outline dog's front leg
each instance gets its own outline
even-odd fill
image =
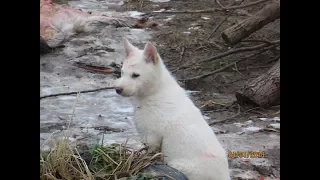
[[[162,137],[154,133],[149,133],[145,135],[143,139],[144,139],[144,143],[148,146],[148,151],[152,153],[161,152]]]

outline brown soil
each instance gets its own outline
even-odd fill
[[[183,69],[177,69],[182,65],[203,60],[226,51],[231,48],[254,46],[262,42],[241,42],[232,47],[225,44],[220,35],[222,31],[236,23],[246,18],[251,14],[261,9],[266,3],[261,4],[235,11],[213,34],[209,39],[212,32],[226,17],[231,12],[199,13],[178,14],[158,13],[153,13],[153,11],[159,11],[160,9],[181,11],[188,10],[202,10],[212,8],[220,8],[214,0],[172,0],[168,2],[158,3],[145,0],[128,0],[122,7],[121,11],[137,11],[144,12],[150,21],[157,22],[159,26],[150,30],[154,32],[152,41],[157,47],[164,62],[176,78],[181,80],[203,74],[212,71],[238,59],[250,55],[255,52],[238,53],[230,55],[218,60],[219,62],[212,61],[205,63],[200,63]],[[276,61],[269,61],[280,55],[280,51],[273,49],[247,60],[241,62],[234,66],[223,71],[204,78],[180,82],[187,90],[202,91],[194,95],[194,100],[198,107],[205,105],[203,111],[208,112],[206,115],[215,119],[225,119],[235,115],[238,111],[238,107],[233,103],[235,100],[235,92],[241,88],[248,79],[254,78],[267,71]],[[280,18],[259,30],[246,39],[265,40],[271,41],[280,39]],[[266,116],[279,110],[280,106],[267,110],[260,109],[246,113],[241,113],[237,118],[247,120],[250,115]],[[221,4],[226,7],[232,5],[234,1],[230,0],[220,0]],[[247,111],[250,107],[241,107],[241,112]],[[254,1],[250,0],[243,3],[249,3]],[[222,103],[222,106],[214,103]],[[189,31],[190,34],[184,33]],[[169,18],[173,19],[166,21]]]

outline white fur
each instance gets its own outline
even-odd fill
[[[153,150],[160,148],[164,154],[166,163],[170,166],[177,169],[182,172],[191,180],[230,180],[228,162],[226,153],[219,142],[212,130],[204,119],[200,111],[189,98],[183,89],[178,85],[176,81],[166,68],[157,52],[156,48],[149,43],[146,45],[144,50],[140,50],[133,46],[125,38],[124,42],[126,54],[122,69],[122,76],[116,82],[116,86],[123,89],[121,95],[133,97],[136,102],[134,116],[135,124],[138,132],[149,147]],[[133,72],[141,75],[136,78],[131,78]],[[162,147],[159,147],[162,141]]]

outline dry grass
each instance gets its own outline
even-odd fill
[[[140,171],[144,168],[153,163],[157,161],[161,161],[161,153],[152,154],[147,152],[146,148],[142,148],[138,150],[135,150],[127,146],[127,142],[123,144],[113,144],[109,146],[105,147],[99,146],[99,145],[93,148],[91,153],[92,155],[92,159],[90,164],[90,168],[94,173],[96,178],[107,179],[116,179],[124,177],[142,176],[146,178],[149,176],[146,174],[141,174]]]
[[[84,159],[80,155],[77,149],[69,144],[66,138],[64,138],[56,143],[54,148],[48,153],[40,152],[40,179],[45,180],[55,180],[59,179],[72,180],[77,180],[81,179],[86,180],[111,180],[123,178],[123,179],[132,178],[148,180],[146,179],[152,179],[151,174],[141,173],[141,170],[149,165],[158,161],[161,162],[161,153],[152,154],[147,152],[147,149],[143,148],[136,150],[126,146],[126,143],[122,144],[114,144],[107,146],[95,145],[91,150],[92,159],[91,160],[90,165],[87,165]]]
[[[41,148],[52,139],[51,137],[40,147],[40,179],[43,180],[98,180],[113,180],[118,179],[145,180],[154,179],[150,174],[142,173],[141,170],[149,165],[162,160],[162,153],[149,153],[146,148],[141,148],[137,150],[131,148],[127,146],[128,139],[124,144],[113,144],[106,146],[100,145],[96,145],[92,147],[90,152],[91,156],[91,161],[88,166],[85,161],[81,156],[77,148],[69,144],[69,133],[63,132],[65,136],[55,142],[55,146],[47,153],[41,151]],[[79,94],[78,95],[73,107],[73,112],[69,124],[71,123],[75,113],[75,107]],[[67,129],[69,129],[69,125]]]
[[[54,148],[47,154],[40,151],[40,179],[45,180],[52,180],[61,179],[70,180],[77,179],[94,180],[94,177],[87,165],[80,155],[76,148],[72,148],[69,144],[65,138],[56,143]]]

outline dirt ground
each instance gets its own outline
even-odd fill
[[[174,10],[178,11],[191,10],[200,10],[212,8],[220,8],[214,0],[174,0],[160,3],[143,0],[127,0],[119,11],[137,11],[147,13],[143,16],[160,25],[150,30],[154,31],[152,41],[157,47],[166,65],[176,78],[180,81],[182,86],[187,89],[193,91],[201,91],[201,93],[194,93],[194,100],[197,105],[203,108],[204,112],[211,112],[206,115],[219,119],[227,118],[237,113],[238,107],[234,105],[236,91],[240,89],[249,79],[254,78],[266,72],[276,61],[280,54],[279,50],[273,49],[264,53],[239,63],[234,67],[204,78],[192,80],[183,81],[183,79],[197,76],[217,69],[228,63],[240,58],[250,55],[252,52],[239,53],[230,55],[223,58],[217,63],[213,60],[206,63],[196,63],[197,61],[208,58],[226,51],[231,48],[245,47],[258,45],[260,42],[241,42],[231,47],[225,44],[220,35],[223,30],[246,18],[255,12],[263,8],[265,3],[235,11],[214,33],[212,31],[225,19],[229,12],[201,13],[155,13],[152,11],[167,10]],[[264,40],[271,41],[280,39],[280,18],[259,30],[251,35],[245,40]],[[250,117],[255,116],[270,116],[280,110],[280,106],[276,106],[268,109],[258,109],[244,113],[236,117],[238,121],[240,118],[246,120]],[[226,7],[234,4],[234,0],[221,0],[220,3]],[[180,66],[192,63],[197,64],[186,68],[179,68]],[[241,111],[248,111],[250,107],[241,107]],[[142,48],[143,44],[134,44]],[[243,3],[255,2],[250,0]],[[223,98],[219,95],[224,94]]]

